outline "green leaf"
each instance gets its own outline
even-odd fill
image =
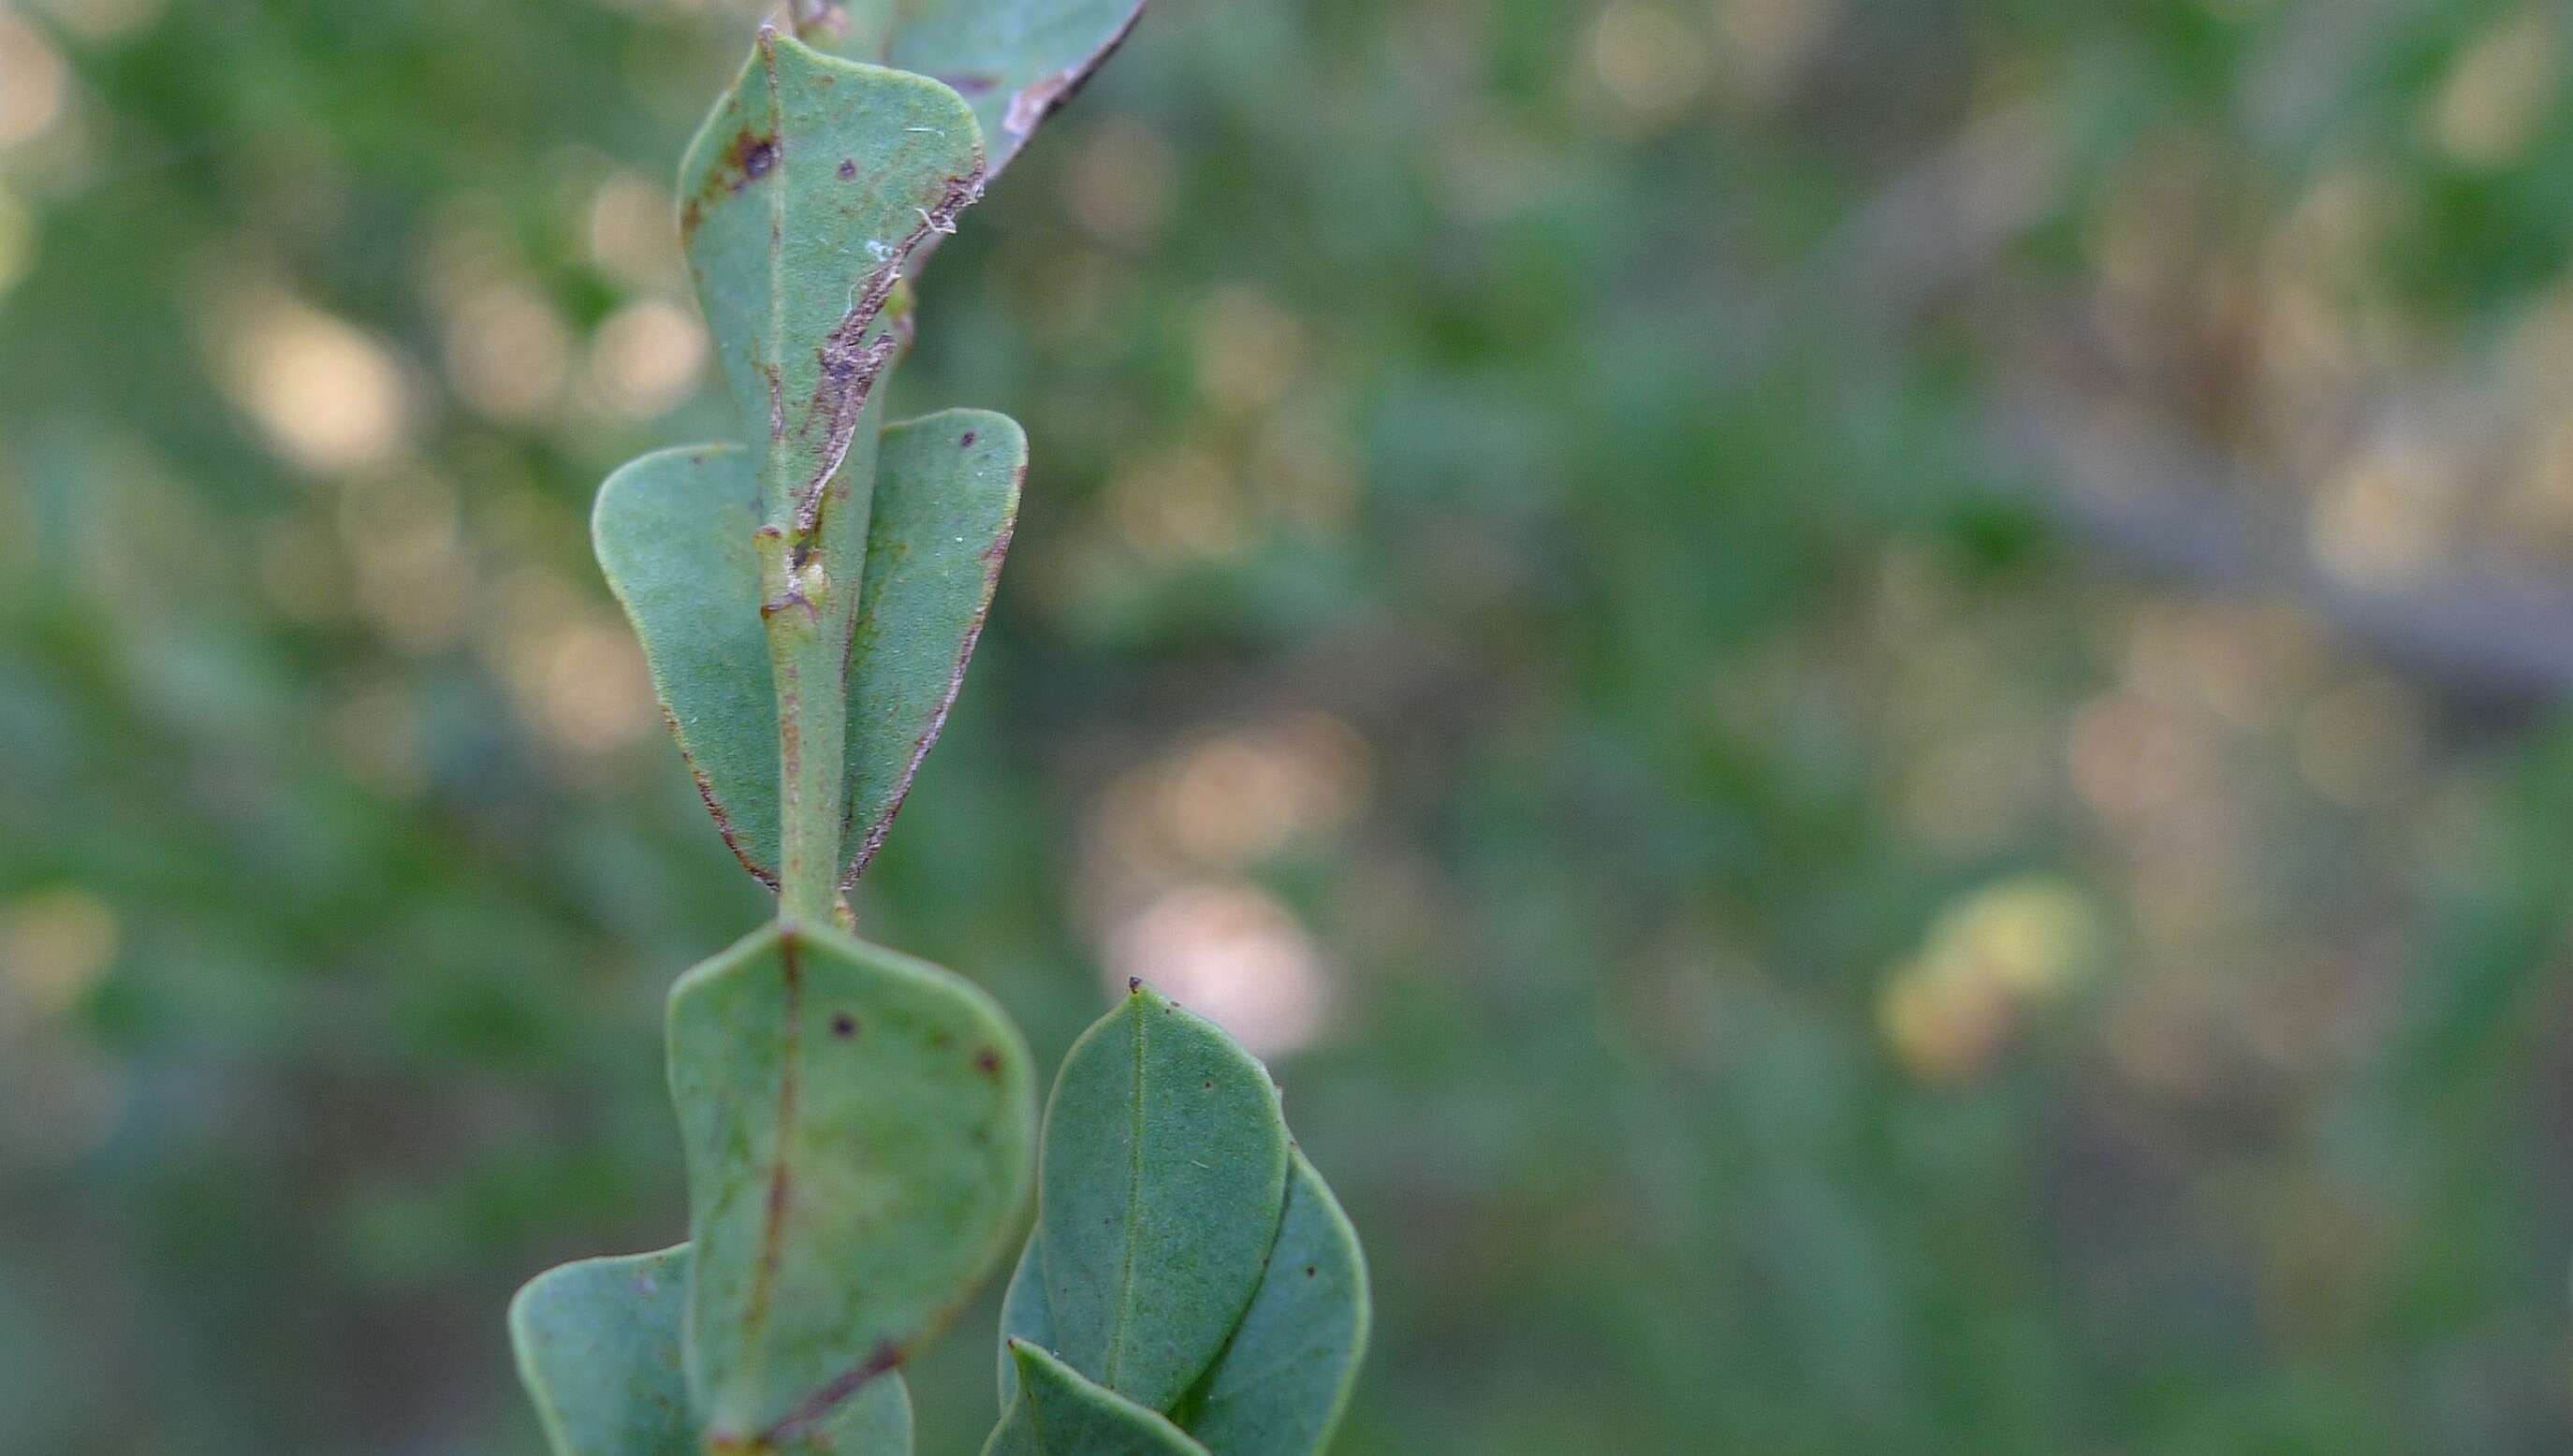
[[[510,1303],[508,1322],[518,1366],[555,1456],[696,1456],[698,1447],[681,1368],[680,1327],[686,1287],[687,1247],[683,1245],[657,1252],[580,1260],[541,1273],[522,1287]]]
[[[1004,1333],[999,1356],[999,1405],[1005,1412],[1016,1402],[1019,1382],[1017,1361],[1012,1349],[1013,1338],[1051,1349],[1056,1341],[1045,1286],[1038,1233],[1032,1232],[1023,1248],[1005,1294],[999,1325]]]
[[[779,778],[776,707],[766,636],[759,612],[759,568],[751,540],[761,521],[753,455],[738,447],[718,444],[669,449],[642,456],[608,476],[593,507],[593,545],[604,574],[640,639],[667,723],[723,838],[749,872],[769,887],[776,886]]]
[[[914,1415],[906,1380],[897,1372],[889,1372],[867,1383],[823,1419],[796,1432],[771,1448],[771,1456],[911,1456],[914,1445]]]
[[[972,105],[989,147],[988,175],[996,177],[1024,145],[1037,126],[1109,57],[1132,29],[1143,7],[1143,0],[852,0],[807,26],[808,37],[840,54],[930,75],[952,87]]]
[[[605,574],[641,640],[665,716],[720,832],[748,871],[772,888],[776,882],[779,778],[775,696],[759,605],[759,567],[749,538],[759,525],[758,487],[749,453],[728,445],[705,445],[650,453],[617,470],[602,487],[593,514],[594,545]],[[990,411],[951,410],[886,429],[849,666],[848,767],[850,864],[845,878],[852,881],[880,846],[963,681],[1011,535],[1028,448],[1017,423]]]
[[[982,992],[945,971],[820,928],[772,924],[684,976],[672,990],[669,1011],[670,1075],[689,1175],[694,1270],[687,1320],[686,1376],[710,1444],[782,1441],[816,1424],[841,1398],[901,1363],[921,1340],[945,1325],[997,1257],[1026,1189],[1032,1126],[1032,1073],[1016,1031]]]
[[[1321,1177],[1299,1151],[1293,1154],[1283,1216],[1261,1285],[1216,1366],[1176,1419],[1206,1446],[1227,1456],[1310,1456],[1324,1447],[1345,1408],[1367,1340],[1370,1312],[1366,1271],[1356,1234]]]
[[[1066,1057],[1047,1113],[1041,1150],[1039,1248],[1055,1352],[1095,1381],[1157,1411],[1169,1408],[1211,1364],[1251,1301],[1278,1225],[1286,1189],[1287,1142],[1275,1089],[1265,1070],[1223,1032],[1138,984],[1122,1005],[1089,1030]]]
[[[984,1456],[1207,1456],[1207,1450],[1161,1415],[1097,1385],[1033,1343],[1011,1339],[1004,1352],[1019,1367],[1018,1394],[984,1448]]]
[[[894,426],[884,432],[859,608],[850,648],[847,775],[849,864],[844,881],[853,883],[880,847],[924,758],[940,734],[982,627],[1013,531],[1028,454],[1024,432],[1007,416],[987,410],[948,410]]]
[[[910,252],[923,240],[952,227],[955,215],[978,195],[984,166],[981,130],[964,102],[949,88],[918,75],[834,58],[764,28],[744,72],[689,147],[680,172],[681,227],[701,305],[741,421],[741,440],[758,448],[763,518],[799,541],[817,530],[827,503],[835,530],[822,536],[827,562],[843,562],[864,537],[865,496],[875,476],[871,459],[850,459],[852,442],[875,443],[861,420],[897,342],[879,321]]]
[[[682,1325],[688,1273],[688,1246],[684,1244],[660,1252],[583,1260],[553,1269],[528,1282],[512,1301],[508,1318],[519,1366],[555,1456],[697,1456],[701,1449],[682,1374]],[[887,1374],[786,1446],[777,1456],[910,1456],[913,1424],[907,1387],[898,1374]]]

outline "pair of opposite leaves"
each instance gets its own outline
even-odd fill
[[[902,271],[979,191],[986,174],[983,118],[955,87],[929,77],[834,57],[764,28],[749,62],[690,147],[681,172],[683,242],[737,411],[739,441],[660,451],[623,468],[603,486],[593,521],[599,559],[642,640],[665,712],[724,836],[752,874],[774,883],[778,856],[779,735],[756,538],[789,527],[821,559],[848,668],[849,726],[845,757],[851,880],[886,829],[957,688],[1005,549],[1027,451],[1015,423],[984,411],[952,411],[881,430],[878,384],[897,345],[883,313]],[[660,1449],[657,1421],[718,1446],[806,1444],[898,1416],[899,1377],[882,1378],[986,1273],[1025,1189],[1032,1086],[1017,1034],[978,991],[944,972],[809,927],[770,927],[683,978],[670,1001],[670,1074],[690,1166],[692,1253],[557,1270],[528,1286],[514,1330],[531,1389],[560,1450],[627,1454]],[[983,93],[1003,159],[1131,21],[1138,0],[931,0],[889,27],[890,8],[812,22],[916,63],[924,44],[986,67],[956,82]],[[662,1342],[685,1352],[683,1378],[644,1407],[600,1398],[636,1388]],[[585,1298],[602,1278],[623,1281],[622,1302]]]
[[[668,449],[632,461],[602,487],[592,521],[598,557],[643,644],[665,715],[719,828],[748,871],[773,887],[779,853],[779,731],[754,533],[798,521],[818,527],[818,551],[832,576],[859,578],[831,626],[847,644],[843,884],[853,882],[882,840],[959,687],[1010,539],[1028,447],[1018,425],[996,412],[955,410],[884,427],[881,378],[900,343],[885,312],[894,285],[1132,25],[1143,0],[793,0],[800,27],[838,56],[765,30],[747,68],[690,147],[681,168],[681,225],[694,281],[738,418],[738,441]]]
[[[755,876],[775,879],[778,742],[752,533],[787,521],[813,530],[833,571],[863,562],[861,589],[840,604],[850,692],[844,832],[852,880],[879,843],[958,686],[1009,535],[1026,443],[1005,417],[958,410],[881,430],[876,384],[895,348],[882,313],[901,271],[975,197],[989,171],[996,171],[1131,25],[1139,0],[949,0],[842,7],[796,0],[815,33],[939,79],[840,61],[769,33],[684,164],[682,232],[747,442],[667,450],[631,464],[604,487],[595,520],[600,559],[643,640],[669,721],[725,837]],[[559,1451],[624,1455],[710,1449],[907,1450],[907,1398],[892,1366],[947,1318],[986,1265],[1024,1183],[1026,1057],[1011,1028],[978,992],[943,972],[818,931],[770,928],[685,978],[671,1001],[671,1070],[691,1170],[693,1249],[571,1265],[535,1280],[512,1308],[520,1359]],[[1314,1246],[1304,1280],[1235,1307],[1222,1353],[1201,1351],[1211,1383],[1172,1395],[1169,1411],[1227,1433],[1225,1451],[1312,1450],[1335,1417],[1364,1332],[1364,1293],[1353,1238],[1300,1160],[1292,1197],[1280,1170],[1259,1245]],[[996,1449],[1056,1451],[1166,1448],[1164,1415],[1121,1392],[1122,1336],[1093,1380],[1040,1351],[1051,1330],[1023,1321],[1015,1359],[1027,1372]],[[869,1057],[828,1061],[816,1051],[869,1036]],[[1258,1372],[1257,1393],[1214,1379],[1225,1370]],[[1316,1298],[1338,1316],[1280,1321]]]
[[[893,1367],[911,1341],[950,1318],[1022,1194],[1028,1096],[1025,1055],[999,1014],[943,973],[835,935],[769,928],[683,980],[672,999],[673,1090],[681,1098],[701,1257],[692,1271],[690,1247],[570,1264],[533,1280],[511,1307],[519,1359],[559,1456],[696,1456],[702,1415],[715,1444],[804,1456],[909,1456],[909,1397]],[[1068,1053],[1046,1112],[1040,1159],[1040,1212],[1003,1304],[1002,1420],[984,1449],[996,1456],[1312,1456],[1337,1424],[1366,1341],[1369,1301],[1359,1244],[1324,1182],[1291,1144],[1267,1071],[1219,1030],[1140,987]],[[785,1000],[791,1033],[767,1065],[746,1066],[705,1037],[735,1010],[720,1003],[764,987]],[[781,1081],[828,1090],[773,1125],[684,1112],[743,1100],[762,1107]],[[750,1176],[700,1180],[710,1157],[746,1151]],[[842,1165],[842,1182],[819,1191],[793,1186],[803,1168]],[[869,1158],[803,1160],[819,1140],[866,1147]],[[745,1346],[735,1322],[766,1303],[760,1343]]]

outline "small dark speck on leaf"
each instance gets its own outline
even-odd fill
[[[960,447],[970,447],[975,443],[977,436],[976,431],[966,431],[960,439]]]
[[[997,1051],[991,1048],[984,1048],[978,1052],[975,1058],[975,1068],[986,1077],[997,1077],[1000,1067],[1000,1061]]]
[[[837,169],[838,175],[842,180],[854,180],[858,174],[858,170],[854,160],[844,160]]]
[[[847,1012],[841,1012],[834,1015],[831,1022],[831,1031],[837,1037],[845,1039],[854,1037],[860,1028],[857,1020]]]
[[[1315,1266],[1307,1265],[1304,1272],[1307,1277],[1315,1277],[1317,1271]]]
[[[1203,1090],[1212,1091],[1215,1085],[1211,1080],[1203,1082]]]

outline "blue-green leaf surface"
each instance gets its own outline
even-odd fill
[[[988,146],[988,175],[997,176],[1037,128],[1116,49],[1142,12],[1143,0],[848,0],[832,15],[807,28],[817,42],[844,55],[930,75],[950,85],[973,106]]]
[[[688,1166],[695,1265],[687,1317],[686,1369],[691,1396],[712,1442],[776,1441],[807,1429],[845,1397],[895,1367],[927,1336],[946,1324],[998,1257],[1025,1193],[1033,1120],[1031,1072],[1016,1031],[982,992],[945,971],[821,928],[771,925],[681,978],[669,1006],[670,1078]]]
[[[1011,1342],[1024,1341],[1049,1350],[1056,1344],[1043,1274],[1039,1234],[1032,1232],[1022,1251],[1006,1289],[1001,1315],[1002,1340],[999,1351],[999,1406],[1006,1412],[1018,1397],[1018,1364]]]
[[[688,1250],[685,1244],[654,1253],[582,1260],[553,1269],[530,1281],[512,1301],[508,1320],[517,1359],[554,1456],[698,1456],[701,1448],[682,1373],[682,1325],[688,1274]],[[913,1419],[906,1385],[898,1374],[888,1374],[779,1448],[777,1456],[910,1456]]]
[[[984,1448],[984,1456],[1209,1456],[1206,1449],[1159,1414],[1090,1381],[1055,1357],[1029,1342],[1012,1340],[1004,1352],[1018,1367],[1017,1394]]]
[[[849,653],[847,876],[852,883],[881,846],[921,764],[943,728],[985,619],[1012,535],[1028,456],[1026,437],[1014,420],[993,411],[956,408],[895,425],[884,432],[861,596]]]
[[[593,511],[594,545],[604,572],[639,636],[669,725],[716,825],[745,867],[765,884],[776,883],[779,777],[775,695],[759,609],[759,567],[749,539],[761,519],[752,455],[732,445],[703,445],[646,454],[608,477]],[[1014,421],[991,411],[951,409],[886,429],[849,663],[847,877],[853,880],[883,840],[961,685],[1009,544],[1027,455],[1026,437]]]
[[[1366,1343],[1371,1314],[1366,1272],[1357,1236],[1323,1180],[1299,1151],[1292,1158],[1283,1217],[1263,1278],[1249,1309],[1213,1369],[1175,1416],[1204,1446],[1225,1456],[1309,1456],[1323,1449],[1346,1406]]]
[[[637,458],[608,477],[593,508],[593,545],[604,574],[639,637],[667,723],[723,838],[749,872],[772,888],[776,884],[779,778],[776,707],[766,635],[758,609],[761,582],[751,537],[761,523],[754,455],[736,445],[710,444],[657,451]]]
[[[1065,1061],[1047,1111],[1041,1151],[1039,1238],[1052,1350],[1087,1377],[1157,1411],[1170,1408],[1212,1363],[1251,1301],[1277,1228],[1285,1194],[1288,1149],[1275,1088],[1261,1065],[1215,1027],[1140,985],[1075,1045]]]
[[[822,536],[830,560],[852,560],[864,537],[865,491],[875,478],[872,459],[849,457],[852,443],[874,444],[861,420],[897,342],[878,325],[911,250],[944,230],[979,191],[984,159],[979,124],[953,90],[921,76],[826,55],[764,28],[747,66],[691,145],[681,166],[682,234],[718,361],[741,419],[739,438],[758,453],[764,519],[771,525],[813,527],[830,484],[830,530]]]
[[[658,1252],[580,1260],[549,1270],[524,1285],[510,1303],[508,1322],[517,1362],[554,1456],[696,1456],[697,1444],[681,1367],[680,1332],[686,1285],[687,1249],[684,1245]]]

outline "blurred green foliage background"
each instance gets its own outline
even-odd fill
[[[991,404],[1027,423],[1038,459],[993,623],[950,731],[858,903],[870,934],[983,979],[1051,1061],[1130,973],[1212,1013],[1274,1057],[1295,1125],[1370,1242],[1379,1338],[1342,1453],[2534,1453],[2573,1450],[2573,17],[2543,0],[1159,0],[1135,40],[940,251],[896,407]],[[516,1282],[565,1256],[668,1242],[684,1222],[657,1033],[666,982],[764,913],[700,813],[585,544],[594,483],[627,455],[721,427],[670,230],[666,176],[755,19],[727,0],[12,0],[0,9],[0,1451],[22,1453],[532,1453],[499,1322]],[[968,1451],[989,1420],[989,1302],[918,1369],[926,1451]]]

